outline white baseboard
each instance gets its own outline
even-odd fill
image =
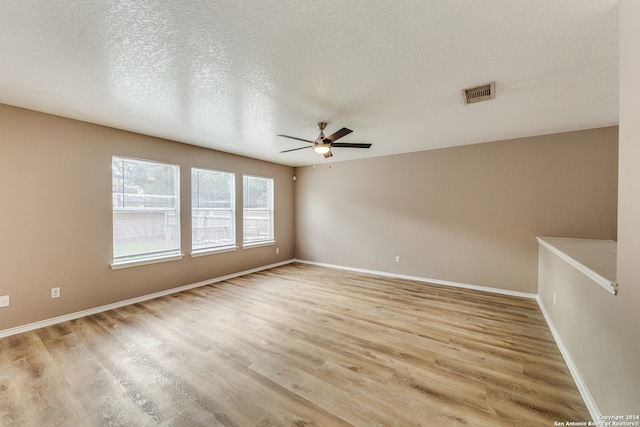
[[[436,279],[393,273],[382,271],[357,268],[331,264],[321,263],[307,260],[295,259],[294,262],[350,271],[360,272],[364,273],[409,280],[440,285],[462,288],[506,295],[534,299],[538,298],[536,294],[507,290],[498,288],[488,287]]]
[[[539,297],[535,297],[556,343],[567,365],[585,404],[594,422],[601,422],[601,414],[579,371],[572,358],[552,320],[543,303]]]
[[[164,296],[183,291],[219,282],[237,277],[272,268],[292,263],[294,259],[289,260],[239,272],[195,283],[182,286],[113,303],[44,320],[3,330],[0,331],[0,338],[6,337],[52,325],[114,309]]]

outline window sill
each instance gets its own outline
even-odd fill
[[[242,245],[242,248],[245,249],[257,248],[258,247],[271,246],[276,244],[276,240],[270,240],[268,241],[263,241],[248,243]]]
[[[142,259],[127,261],[115,262],[110,265],[113,270],[126,268],[138,266],[143,265],[152,264],[171,261],[177,260],[181,260],[184,256],[184,254],[174,254],[176,255],[171,255],[153,258]]]
[[[195,251],[190,254],[191,257],[198,257],[228,252],[236,251],[239,247],[234,245],[232,246],[228,246],[213,248],[206,249]]]

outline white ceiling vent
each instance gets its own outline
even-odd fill
[[[470,88],[464,89],[463,88],[462,92],[465,104],[473,103],[493,99],[495,98],[495,82],[488,83]]]

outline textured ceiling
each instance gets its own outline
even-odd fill
[[[317,136],[316,121],[328,121],[327,135],[344,126],[355,130],[340,142],[372,142],[371,150],[335,149],[332,161],[384,155],[613,125],[618,123],[618,0],[540,0],[292,1],[248,0],[223,1],[197,0],[0,0],[0,103],[7,104],[294,166],[314,163],[311,150],[278,153],[306,144],[275,136],[282,133],[313,140]],[[496,81],[496,99],[464,106],[461,88]],[[328,161],[316,155],[319,164]]]

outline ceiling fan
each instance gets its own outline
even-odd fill
[[[279,152],[282,153],[309,148],[313,148],[314,152],[321,154],[327,159],[333,155],[331,151],[332,148],[369,148],[373,145],[370,143],[340,143],[335,141],[347,135],[353,131],[344,127],[326,138],[323,132],[327,124],[326,122],[318,122],[317,125],[320,131],[319,135],[315,141],[308,140],[287,135],[278,134],[278,136],[292,139],[307,142],[314,145],[310,147],[306,146],[283,151]]]

